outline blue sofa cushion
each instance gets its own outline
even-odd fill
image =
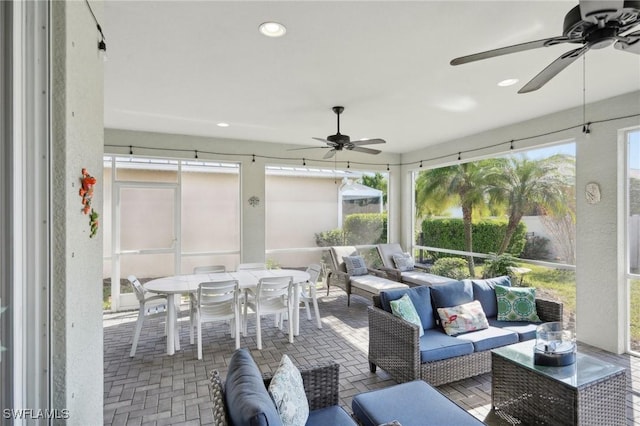
[[[464,341],[446,334],[438,328],[425,330],[425,334],[420,338],[419,342],[420,348],[421,362],[429,362],[447,359],[452,357],[470,354],[474,352],[474,347],[472,341]]]
[[[471,425],[482,425],[483,423],[443,395],[437,390],[422,380],[417,380],[355,395],[352,400],[352,409],[354,414],[363,426],[375,426],[396,420],[402,425],[415,425],[428,426],[435,425],[439,426],[446,425],[466,426]]]
[[[531,340],[536,338],[536,330],[540,323],[535,323],[520,321],[499,321],[495,318],[489,318],[488,321],[491,326],[498,327],[510,331],[517,333],[519,337],[519,341]]]
[[[470,280],[465,280],[463,281],[455,281],[443,284],[435,285],[431,287],[431,296],[434,308],[458,306],[473,301],[473,288]]]
[[[431,301],[431,297],[430,288],[426,286],[419,286],[406,289],[389,290],[380,292],[380,301],[382,309],[391,313],[390,301],[400,299],[404,294],[408,294],[420,318],[424,330],[425,330],[435,327],[434,313]]]
[[[495,285],[511,286],[511,282],[509,276],[503,276],[499,277],[480,280],[471,280],[474,299],[480,301],[486,316],[489,318],[496,317],[498,313],[498,309],[495,289]]]
[[[337,405],[327,407],[311,411],[307,420],[306,425],[314,425],[323,426],[327,425],[338,426],[354,426],[354,421],[350,415]]]
[[[227,405],[229,418],[234,426],[262,426],[283,425],[274,404],[265,387],[261,372],[247,349],[239,349],[234,352],[230,361],[225,384],[225,397]]]
[[[467,342],[471,342],[476,352],[484,351],[518,342],[519,340],[518,334],[514,332],[495,327],[489,327],[489,328],[468,333],[455,337],[458,339]]]

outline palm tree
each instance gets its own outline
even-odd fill
[[[474,209],[483,209],[487,207],[486,196],[489,185],[488,177],[493,173],[497,160],[482,160],[477,162],[464,163],[425,171],[420,174],[416,181],[416,208],[419,217],[441,212],[454,205],[460,205],[462,209],[464,229],[465,251],[473,252],[472,227],[472,220]],[[471,276],[475,276],[473,256],[469,255],[468,260],[469,272]]]
[[[488,178],[492,182],[490,192],[492,200],[504,202],[507,206],[508,214],[508,221],[505,235],[498,250],[498,254],[504,253],[509,245],[519,223],[525,213],[540,207],[544,210],[558,214],[564,212],[567,206],[565,202],[565,187],[572,185],[574,158],[569,156],[560,155],[536,160],[531,160],[526,157],[512,157],[501,163],[495,173]]]

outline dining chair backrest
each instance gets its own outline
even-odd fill
[[[144,302],[146,297],[145,294],[147,292],[142,285],[136,276],[132,275],[128,275],[128,279],[132,286],[134,290],[136,296],[139,302]]]
[[[193,272],[195,274],[211,273],[220,272],[226,272],[226,267],[223,265],[210,265],[206,266],[200,266],[194,267]]]
[[[257,285],[256,294],[257,299],[261,300],[265,300],[283,297],[283,296],[292,298],[293,280],[291,276],[283,276],[281,277],[264,277],[260,279]]]
[[[239,264],[236,270],[238,271],[243,270],[266,270],[267,268],[265,263],[243,263]]]
[[[209,316],[216,316],[228,312],[228,307],[232,305],[237,305],[239,290],[239,284],[237,280],[229,280],[218,282],[204,282],[199,284],[198,289],[198,308],[202,314]]]
[[[307,267],[306,271],[309,275],[310,277],[308,281],[308,282],[311,286],[315,287],[316,284],[322,271],[322,269],[321,265],[317,264],[311,264]]]

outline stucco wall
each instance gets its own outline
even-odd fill
[[[241,212],[241,262],[264,262],[267,245],[266,234],[265,165],[292,165],[301,166],[302,162],[298,154],[287,151],[297,146],[281,144],[179,135],[134,131],[119,129],[105,129],[105,154],[128,154],[130,145],[136,147],[152,147],[156,149],[134,148],[134,154],[141,155],[192,159],[196,149],[201,160],[209,159],[236,162],[240,164]],[[387,163],[391,164],[389,172],[389,205],[390,217],[400,210],[400,198],[393,198],[393,193],[399,193],[398,172],[399,168],[392,165],[398,163],[400,156],[396,154],[383,152],[375,157],[355,152],[341,152],[337,168],[345,168],[347,160],[351,161],[350,169],[357,170],[387,172]],[[304,154],[307,167],[333,168],[333,161],[322,160],[324,150],[318,150],[318,153]],[[391,238],[398,235],[400,223],[391,223],[389,231]],[[380,163],[374,166],[358,167],[357,161]],[[251,206],[248,201],[252,196],[258,197],[261,202],[256,206]],[[224,155],[213,155],[206,152],[216,152]],[[255,162],[251,155],[256,153]],[[182,154],[177,149],[185,149]],[[272,159],[262,157],[277,157]]]
[[[102,288],[102,232],[90,239],[89,218],[81,212],[81,199],[78,194],[82,167],[86,168],[98,181],[92,204],[97,212],[102,212],[103,95],[103,58],[97,48],[98,36],[95,23],[86,2],[51,2],[52,33],[51,38],[52,119],[52,286],[51,290],[52,322],[52,408],[69,410],[70,416],[65,425],[102,424],[103,381]],[[91,6],[99,20],[102,15],[102,2],[91,1]]]

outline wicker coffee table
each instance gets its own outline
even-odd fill
[[[533,364],[533,349],[535,341],[528,341],[492,350],[492,405],[498,415],[504,419],[517,424],[588,425],[613,425],[617,426],[626,424],[626,369],[578,352],[575,364],[564,367],[546,367]]]

